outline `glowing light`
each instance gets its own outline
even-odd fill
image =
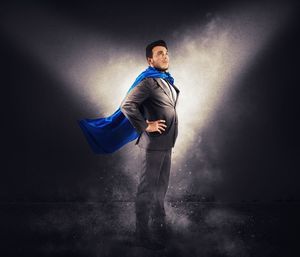
[[[177,141],[173,156],[173,175],[177,176],[178,168],[182,166],[189,151],[199,151],[191,148],[193,143],[201,139],[201,131],[214,117],[216,111],[238,83],[245,70],[250,67],[255,59],[264,49],[276,33],[285,23],[288,9],[278,6],[250,5],[223,11],[224,15],[215,16],[207,24],[196,24],[192,27],[179,29],[173,32],[172,36],[164,39],[169,43],[170,63],[170,72],[175,78],[175,83],[181,91],[178,102],[179,132]],[[68,86],[67,90],[88,110],[91,118],[110,115],[118,108],[127,91],[138,74],[147,67],[143,51],[137,51],[128,46],[120,45],[112,39],[88,30],[61,17],[51,15],[40,9],[28,9],[26,13],[8,12],[4,20],[3,26],[8,34],[39,62]],[[125,159],[130,160],[137,150],[127,145],[121,150]],[[128,170],[135,170],[134,164],[128,163]],[[184,178],[183,184],[188,185],[189,178]],[[205,176],[211,176],[210,172],[203,171]]]

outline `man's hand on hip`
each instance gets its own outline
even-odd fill
[[[146,120],[146,121],[148,125],[148,127],[146,129],[147,132],[154,132],[158,131],[161,135],[163,130],[164,131],[166,130],[164,129],[168,126],[163,123],[167,122],[165,120],[161,120],[151,121]]]

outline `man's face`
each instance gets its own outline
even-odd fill
[[[152,50],[153,55],[152,58],[147,57],[149,65],[159,70],[164,71],[168,70],[169,66],[169,61],[168,50],[163,46],[155,46]]]

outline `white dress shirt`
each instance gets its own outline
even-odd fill
[[[177,93],[173,86],[170,85],[166,80],[162,79],[161,79],[162,81],[167,87],[170,91],[171,95],[172,97],[173,95],[174,102],[176,101],[177,97]]]

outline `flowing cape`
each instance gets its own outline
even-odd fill
[[[82,119],[77,121],[86,139],[92,150],[96,154],[105,154],[112,153],[116,151],[126,144],[136,139],[140,135],[121,111],[119,107],[112,115],[108,117],[104,117],[93,119]],[[138,76],[132,85],[129,89],[126,94],[127,94],[145,78],[151,77],[152,78],[162,78],[168,80],[173,86],[174,82],[173,78],[169,72],[163,72],[158,70],[150,66]]]

